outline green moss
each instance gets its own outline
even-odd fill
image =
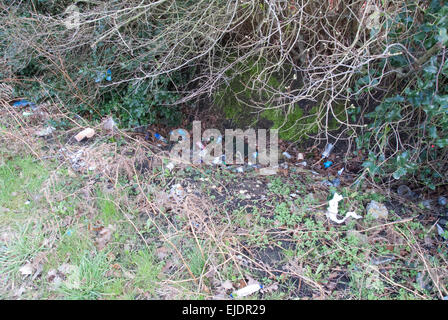
[[[223,111],[225,118],[233,121],[236,126],[240,128],[244,128],[254,125],[257,121],[256,113],[258,110],[250,107],[253,101],[269,101],[271,100],[265,90],[262,95],[256,90],[252,90],[253,79],[258,77],[261,73],[263,69],[262,63],[253,60],[248,62],[245,71],[241,73],[230,81],[228,85],[223,87],[215,93],[214,100],[216,106]],[[286,120],[286,111],[274,108],[273,104],[265,103],[266,111],[265,109],[260,116],[265,119],[273,122],[272,129],[279,129],[279,138],[288,141],[294,141],[306,134],[310,135],[317,134],[319,129],[319,103],[306,112],[299,107],[295,106],[292,112],[289,112]],[[338,104],[333,109],[337,118],[341,121],[346,121],[345,104]],[[282,82],[279,80],[280,74],[275,76],[271,74],[269,78],[264,79],[268,86],[279,89]],[[329,130],[334,130],[339,128],[340,124],[336,119],[330,116],[328,127]]]
[[[232,120],[236,125],[242,128],[253,124],[256,120],[255,113],[256,109],[251,109],[252,101],[268,101],[270,97],[264,96],[260,96],[258,92],[255,90],[250,89],[253,83],[253,79],[259,75],[263,69],[262,63],[253,60],[249,60],[246,65],[250,67],[246,68],[239,76],[233,78],[228,85],[222,87],[214,94],[214,102],[218,109],[222,110],[226,119]],[[268,85],[277,88],[281,85],[278,79],[271,75],[266,81]],[[233,71],[229,71],[228,74],[230,76]],[[243,68],[241,64],[237,69]]]

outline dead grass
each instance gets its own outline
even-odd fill
[[[4,202],[1,206],[0,295],[5,298],[92,299],[227,299],[232,291],[255,281],[263,283],[264,289],[250,298],[269,299],[440,299],[448,294],[446,287],[448,282],[446,247],[434,228],[434,219],[412,206],[389,205],[390,215],[389,221],[376,221],[365,217],[359,221],[349,221],[343,225],[333,225],[325,218],[324,211],[331,191],[305,169],[289,170],[288,174],[272,178],[259,176],[254,172],[241,175],[224,170],[210,170],[204,167],[179,166],[171,172],[164,169],[164,160],[167,155],[131,133],[117,131],[113,134],[102,130],[99,123],[95,128],[98,134],[86,142],[76,143],[71,138],[81,127],[57,129],[50,137],[36,137],[36,130],[45,126],[45,120],[28,119],[20,111],[4,105],[1,111],[1,168],[16,167],[18,176],[33,169],[49,172],[47,178],[38,182],[40,199],[30,198],[31,208],[24,203],[34,193],[28,184],[15,186],[19,201],[14,208]],[[372,199],[384,199],[380,190],[342,187],[341,191],[347,200],[342,204],[341,211],[356,210],[364,216],[364,206]],[[25,154],[33,159],[24,165],[19,161]],[[6,210],[22,215],[5,214]]]

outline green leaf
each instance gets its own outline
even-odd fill
[[[407,170],[403,168],[400,168],[396,170],[393,174],[394,179],[398,180],[407,173]]]
[[[438,138],[437,129],[435,126],[431,126],[429,129],[429,136],[434,139],[437,139]]]
[[[448,42],[448,38],[447,29],[443,27],[439,29],[439,33],[437,37],[436,35],[436,39],[444,45],[446,45]]]

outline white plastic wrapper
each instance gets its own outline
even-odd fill
[[[252,294],[258,291],[263,288],[262,285],[258,284],[252,284],[245,287],[234,292],[230,295],[233,298],[240,297],[244,297]]]
[[[344,218],[339,220],[337,216],[338,212],[338,202],[342,200],[343,198],[344,197],[337,193],[335,193],[333,199],[329,201],[329,206],[326,213],[327,217],[332,221],[337,223],[340,224],[346,221],[349,217],[353,217],[354,219],[358,219],[363,218],[354,212],[348,212]]]

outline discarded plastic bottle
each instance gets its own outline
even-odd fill
[[[338,170],[338,172],[337,172],[339,176],[342,175],[343,172],[345,168],[341,168],[343,169]]]
[[[38,109],[37,108],[37,106],[33,103],[27,100],[23,99],[24,100],[20,100],[13,103],[12,106],[17,108],[22,107],[30,106],[32,110]]]
[[[447,198],[443,196],[439,196],[438,199],[438,201],[439,205],[444,206],[447,204]]]
[[[324,168],[328,168],[334,163],[331,161],[328,161],[324,162]]]
[[[334,146],[333,144],[329,143],[325,148],[324,152],[322,154],[322,158],[327,158],[330,154],[331,153]]]
[[[165,138],[158,133],[155,133],[154,135],[156,139],[162,141],[166,143],[167,142]]]
[[[281,153],[288,159],[291,159],[292,157],[289,153],[285,151],[286,152]]]
[[[245,287],[234,292],[230,295],[233,298],[240,297],[244,297],[252,294],[258,291],[263,288],[263,286],[259,284],[253,284]]]

